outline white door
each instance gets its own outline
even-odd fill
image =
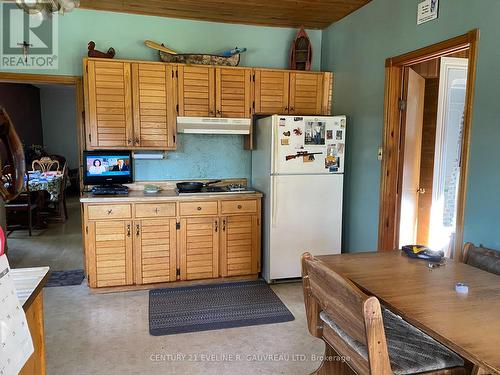
[[[468,58],[451,58],[443,57],[441,60],[436,131],[435,151],[433,177],[432,200],[429,239],[429,245],[434,249],[444,250],[446,253],[450,248],[450,242],[456,230],[456,208],[461,168],[461,154],[462,136],[468,66]]]
[[[343,173],[344,167],[345,139],[345,128],[346,120],[345,116],[324,117],[306,116],[276,116],[273,125],[273,174],[316,174]]]
[[[300,277],[301,273],[300,259],[302,254],[307,251],[315,255],[341,253],[342,214],[343,174],[333,174],[331,175],[319,175],[303,176],[295,175],[275,176],[271,177],[270,237],[270,280]]]
[[[407,83],[406,88],[406,115],[404,141],[404,155],[403,176],[401,194],[400,227],[400,233],[399,242],[400,246],[414,244],[416,240],[418,212],[418,198],[420,190],[420,168],[422,136],[424,103],[425,89],[425,79],[409,67],[406,76]]]

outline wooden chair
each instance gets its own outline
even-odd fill
[[[315,374],[319,375],[334,374],[371,374],[375,375],[398,374],[464,374],[464,361],[457,355],[396,315],[381,306],[377,298],[365,294],[351,282],[331,270],[308,253],[302,256],[302,266],[303,286],[306,309],[308,328],[312,335],[326,342],[325,359],[321,367]]]
[[[32,163],[32,170],[38,170],[42,172],[56,171],[60,171],[60,165],[58,160],[53,159],[50,157],[43,157],[40,159],[34,160]]]
[[[7,230],[10,231],[17,229],[23,229],[27,226],[13,226],[8,223],[11,219],[12,215],[22,212],[26,212],[27,216],[27,225],[29,236],[32,236],[33,222],[33,213],[38,207],[38,206],[35,200],[34,201],[29,188],[29,174],[27,174],[25,185],[25,191],[19,194],[19,196],[13,200],[6,202],[5,207],[6,212],[7,216]]]
[[[65,223],[68,217],[66,198],[66,188],[68,177],[68,168],[66,163],[62,170],[62,179],[59,192],[57,201],[46,201],[46,208],[51,219],[55,219],[55,221]]]
[[[481,245],[477,248],[473,243],[467,242],[464,246],[462,254],[462,259],[463,263],[479,268],[485,271],[500,275],[500,251],[498,251],[486,248]]]

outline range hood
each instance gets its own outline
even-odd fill
[[[239,134],[246,135],[250,134],[251,124],[251,118],[224,118],[202,117],[177,117],[177,132],[180,133],[203,134]]]

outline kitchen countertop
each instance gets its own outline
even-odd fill
[[[211,194],[205,193],[201,194],[183,195],[179,195],[175,189],[167,189],[156,193],[146,193],[140,190],[130,190],[128,195],[113,195],[107,196],[105,195],[95,196],[90,193],[85,193],[81,196],[80,201],[82,203],[96,203],[119,202],[153,201],[192,201],[207,200],[230,199],[243,199],[260,198],[264,195],[259,191],[238,192],[228,192]]]
[[[33,268],[26,268],[10,269],[11,277],[14,283],[19,301],[25,311],[28,309],[32,302],[46,282],[48,278],[49,267],[37,267]]]

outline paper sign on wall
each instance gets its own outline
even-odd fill
[[[417,25],[419,25],[432,20],[437,19],[438,15],[438,4],[439,0],[424,0],[418,4],[417,15]]]
[[[6,256],[0,256],[0,362],[0,374],[11,375],[18,374],[33,352],[34,349],[25,314],[19,302],[10,273],[9,265]]]

